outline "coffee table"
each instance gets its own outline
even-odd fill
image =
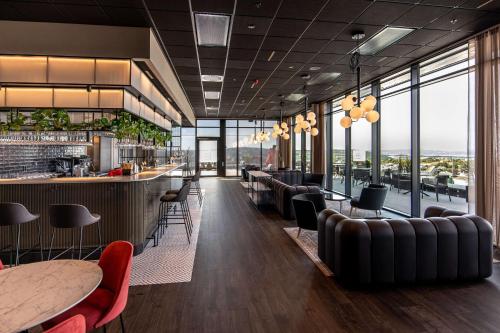
[[[342,213],[342,210],[343,202],[349,199],[344,196],[340,195],[328,190],[322,189],[321,192],[324,196],[325,200],[339,202],[340,213]]]

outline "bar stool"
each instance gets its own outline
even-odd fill
[[[188,195],[196,195],[198,196],[198,200],[200,207],[201,207],[203,199],[203,195],[201,189],[201,187],[199,181],[201,173],[200,169],[192,176],[188,177],[183,177],[183,184],[188,181],[191,181],[191,184],[195,186],[193,187],[195,188],[191,187],[189,192]],[[175,189],[171,190],[167,190],[166,194],[175,194],[179,193],[180,189]]]
[[[101,224],[101,216],[96,214],[91,214],[85,206],[77,204],[53,204],[55,205],[50,205],[49,210],[50,223],[53,228],[51,240],[48,257],[48,260],[51,260],[51,255],[54,239],[56,229],[74,229],[78,228],[80,229],[79,242],[79,252],[78,259],[85,259],[98,250],[102,253]],[[99,245],[83,258],[81,258],[83,238],[83,228],[91,225],[97,222],[97,233]],[[74,236],[73,230],[71,232],[71,246],[66,249],[52,259],[55,259],[67,252],[71,249],[71,257],[73,260],[75,247]]]
[[[43,250],[41,238],[41,228],[38,214],[31,214],[26,207],[19,203],[0,203],[0,226],[9,226],[11,241],[10,245],[2,249],[10,248],[10,266],[13,266],[14,235],[14,227],[17,227],[16,244],[15,249],[16,253],[14,266],[19,265],[19,259],[26,254],[32,251],[35,247],[39,247],[41,259],[43,262]],[[37,220],[38,238],[38,243],[33,245],[32,247],[20,255],[19,253],[20,249],[21,231],[20,225],[22,224],[30,222]]]
[[[173,193],[167,193],[160,198],[160,202],[157,227],[155,241],[155,246],[158,246],[158,241],[163,235],[165,229],[170,225],[181,224],[185,225],[188,242],[190,243],[190,236],[192,232],[193,225],[187,201],[187,197],[189,193],[191,182],[187,180],[183,185],[177,194]],[[169,222],[169,219],[174,220],[183,220],[183,222],[179,222],[173,223]],[[178,214],[176,208],[179,203],[180,211]]]

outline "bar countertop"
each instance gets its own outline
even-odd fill
[[[168,174],[182,167],[185,164],[170,164],[128,176],[120,176],[88,177],[72,177],[28,179],[0,179],[0,185],[23,184],[54,184],[77,183],[122,183],[144,181],[149,181]]]

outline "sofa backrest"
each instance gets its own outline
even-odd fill
[[[272,175],[274,179],[276,179],[288,185],[301,185],[302,183],[302,172],[299,170],[280,170],[278,171],[277,171],[267,172]]]

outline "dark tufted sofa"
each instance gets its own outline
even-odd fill
[[[423,218],[417,218],[382,220],[373,220],[353,219],[328,209],[321,212],[318,219],[318,256],[334,273],[340,281],[349,284],[392,283],[409,283],[433,281],[458,281],[485,278],[492,274],[493,245],[491,224],[479,216],[471,215],[434,206],[427,208]]]
[[[273,189],[275,204],[276,208],[283,218],[291,220],[295,219],[295,215],[292,202],[292,197],[297,194],[306,193],[320,193],[320,190],[318,186],[305,186],[301,185],[303,180],[303,175],[301,171],[297,170],[282,170],[278,171],[269,172],[273,177],[271,185]]]

